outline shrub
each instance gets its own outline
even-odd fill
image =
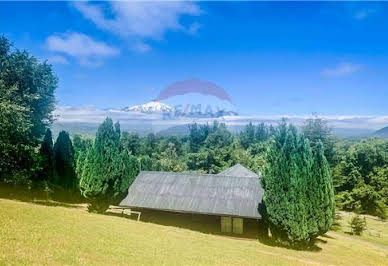
[[[361,235],[366,228],[366,220],[364,216],[363,220],[360,216],[361,215],[355,215],[351,220],[349,223],[350,225],[352,234],[359,235]]]

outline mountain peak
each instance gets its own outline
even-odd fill
[[[127,107],[123,108],[123,111],[132,112],[152,113],[158,113],[169,112],[173,110],[173,108],[165,104],[158,101],[150,101],[150,102],[140,105],[136,105],[131,107]]]

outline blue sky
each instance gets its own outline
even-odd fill
[[[40,58],[49,60],[59,78],[57,93],[58,105],[75,106],[94,106],[98,108],[121,107],[144,103],[156,97],[158,92],[173,82],[190,78],[197,78],[214,82],[228,92],[240,113],[249,114],[276,115],[288,114],[301,115],[316,112],[322,115],[387,115],[388,85],[388,3],[333,3],[296,2],[278,3],[250,2],[153,2],[149,3],[131,2],[0,2],[0,32],[13,41],[16,48],[25,49]]]

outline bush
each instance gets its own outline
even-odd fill
[[[359,235],[361,235],[366,228],[366,220],[364,216],[363,220],[360,216],[361,215],[355,215],[351,220],[349,223],[350,225],[352,234]]]

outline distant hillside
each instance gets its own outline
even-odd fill
[[[79,134],[87,136],[92,136],[94,137],[100,123],[87,123],[75,122],[61,123],[55,122],[52,126],[53,136],[56,137],[62,129],[66,131],[72,136],[75,134]],[[159,129],[151,124],[140,123],[135,125],[129,124],[121,124],[121,130],[124,131],[133,132],[137,133],[141,136],[143,136],[156,131]]]
[[[369,137],[373,135],[374,131],[375,130],[370,129],[358,128],[333,128],[332,133],[335,136],[342,138],[358,138]]]
[[[164,136],[170,136],[174,135],[181,136],[188,135],[189,133],[189,126],[190,125],[187,124],[183,125],[173,126],[166,129],[162,130],[157,133],[157,135]]]
[[[375,136],[383,138],[388,138],[388,126],[383,128],[379,130],[377,130],[374,134]]]
[[[166,129],[160,130],[157,134],[161,136],[169,136],[176,135],[181,136],[188,135],[189,133],[189,124],[185,124],[183,125],[179,125],[170,127]],[[233,134],[237,134],[241,132],[245,127],[245,125],[243,126],[237,125],[239,126],[227,126],[228,130]]]

